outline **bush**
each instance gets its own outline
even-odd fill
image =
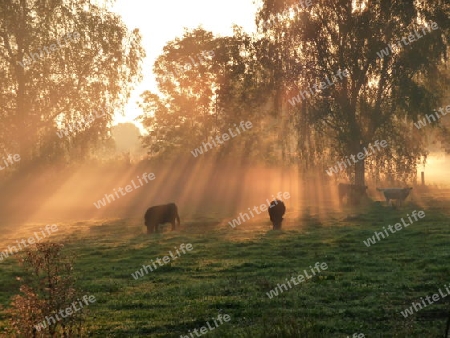
[[[72,263],[66,259],[62,253],[63,244],[53,243],[39,243],[22,252],[18,257],[20,263],[26,271],[26,277],[17,279],[21,280],[20,294],[12,297],[11,307],[7,312],[10,316],[9,336],[22,337],[81,337],[83,332],[84,316],[83,308],[63,317],[60,312],[70,307],[72,303],[77,302],[81,294],[74,287],[75,279],[72,273],[73,271]]]

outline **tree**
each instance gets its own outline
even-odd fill
[[[147,91],[143,93],[141,105],[145,113],[141,118],[150,135],[143,138],[144,145],[152,155],[184,152],[188,154],[195,148],[226,131],[243,120],[255,121],[256,108],[260,103],[255,74],[259,68],[251,38],[243,33],[239,27],[234,27],[234,37],[215,37],[210,33],[199,28],[190,32],[186,31],[184,36],[168,43],[163,53],[155,63],[154,69],[162,96]],[[230,142],[226,142],[214,151],[225,154],[232,149],[241,151],[248,158],[258,140],[253,129]]]
[[[192,148],[201,139],[206,140],[209,131],[212,126],[213,98],[210,71],[212,64],[211,60],[215,57],[212,33],[199,29],[189,32],[185,32],[184,36],[168,43],[164,48],[164,53],[155,61],[154,69],[157,79],[158,85],[164,99],[147,91],[142,94],[141,106],[148,114],[143,117],[143,125],[149,128],[149,136],[144,137],[144,145],[149,147],[152,154],[163,152],[170,153],[183,146]]]
[[[140,64],[144,55],[139,31],[129,32],[118,16],[86,0],[66,0],[44,1],[13,0],[0,2],[0,76],[2,83],[0,90],[0,98],[3,104],[0,108],[1,126],[4,131],[0,136],[1,148],[9,153],[18,152],[21,157],[21,165],[25,167],[36,160],[51,161],[64,156],[81,158],[93,150],[97,143],[107,139],[107,125],[111,121],[114,111],[126,103],[134,83],[140,79]],[[87,119],[88,115],[99,111],[106,111],[106,119],[96,119],[90,127],[77,131],[69,137],[61,139],[56,136],[58,129]]]
[[[417,159],[425,153],[424,144],[420,142],[420,135],[414,134],[412,121],[416,121],[419,115],[431,111],[439,105],[443,89],[431,88],[426,79],[433,79],[438,72],[438,65],[445,60],[448,41],[449,24],[448,19],[449,5],[434,1],[424,3],[416,1],[324,0],[314,1],[312,7],[304,7],[292,1],[264,0],[262,10],[267,12],[264,17],[291,10],[289,24],[280,26],[291,48],[285,55],[298,65],[289,69],[296,77],[288,89],[297,87],[301,93],[289,98],[295,115],[307,114],[306,118],[315,128],[333,141],[334,145],[331,150],[339,161],[344,156],[356,155],[376,140],[386,140],[389,146],[363,161],[353,161],[349,171],[358,185],[364,185],[365,162],[377,168],[377,175],[393,173],[404,179],[414,175]],[[411,32],[426,27],[427,35],[401,48],[398,41],[409,36]],[[392,52],[387,47],[393,44],[398,45]],[[349,76],[342,75],[345,70]],[[327,78],[334,82],[330,85]]]
[[[111,128],[111,134],[116,146],[116,151],[120,153],[126,153],[130,156],[136,157],[142,155],[143,151],[140,138],[141,137],[140,132],[136,125],[132,123],[120,123]]]

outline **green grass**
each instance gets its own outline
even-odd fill
[[[436,293],[450,282],[450,223],[448,215],[436,203],[428,208],[409,205],[397,211],[375,203],[353,217],[336,213],[326,220],[308,216],[293,221],[281,232],[273,232],[265,219],[251,220],[233,229],[221,221],[195,219],[184,221],[180,230],[170,233],[168,225],[161,234],[147,236],[140,218],[66,225],[70,232],[58,234],[66,243],[65,252],[76,256],[75,267],[83,291],[96,297],[97,301],[89,307],[87,326],[92,337],[179,337],[195,329],[199,329],[220,314],[231,315],[231,321],[208,333],[208,337],[346,337],[356,333],[364,333],[366,337],[442,337],[450,308],[450,296],[430,305],[406,319],[399,313],[421,297]],[[368,248],[362,241],[389,224],[394,224],[414,209],[426,211],[426,217]],[[22,274],[14,258],[9,258],[0,264],[2,291],[0,295],[1,303],[7,305],[12,295],[18,293],[18,281],[14,278]],[[158,257],[162,257],[182,243],[191,243],[194,250],[137,280],[132,279],[131,274]],[[265,294],[291,276],[296,276],[317,262],[327,262],[328,269],[272,299]],[[7,325],[4,313],[0,318],[2,326]]]

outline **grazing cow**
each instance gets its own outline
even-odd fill
[[[175,220],[179,221],[178,222],[178,227],[180,224],[180,219],[178,214],[178,210],[176,204],[172,203],[167,204],[155,206],[150,207],[146,212],[144,217],[145,221],[145,226],[146,224],[148,234],[158,231],[158,225],[161,224],[170,222],[172,225],[172,230],[175,230],[175,224],[176,226]]]
[[[283,215],[285,214],[286,208],[284,204],[281,200],[275,199],[275,200],[271,202],[268,210],[270,217],[271,222],[272,220],[273,226],[273,230],[280,230],[283,219]]]
[[[347,204],[355,205],[359,204],[360,201],[362,197],[366,194],[367,186],[360,186],[352,184],[343,183],[339,183],[338,186],[338,192],[340,205],[344,204],[343,203],[343,200],[346,196],[347,200]]]
[[[377,190],[383,193],[388,205],[390,200],[397,200],[401,203],[402,202],[407,198],[410,193],[411,189],[412,190],[412,186],[411,188],[389,188],[383,189],[377,188]]]

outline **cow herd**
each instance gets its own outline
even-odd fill
[[[175,203],[169,203],[169,204],[153,206],[147,209],[144,218],[147,229],[147,233],[150,234],[158,231],[158,224],[171,223],[172,227],[172,231],[176,229],[176,225],[180,226],[180,218],[178,213],[178,209]],[[338,193],[339,201],[341,205],[345,202],[352,205],[357,205],[366,194],[367,186],[360,186],[352,184],[342,183],[338,183]],[[275,199],[270,204],[268,211],[270,219],[273,225],[273,230],[281,230],[281,226],[286,209],[285,205],[281,200]],[[377,188],[377,191],[382,192],[388,204],[389,204],[390,200],[396,200],[400,203],[403,203],[408,196],[412,188],[387,188],[383,189]]]

